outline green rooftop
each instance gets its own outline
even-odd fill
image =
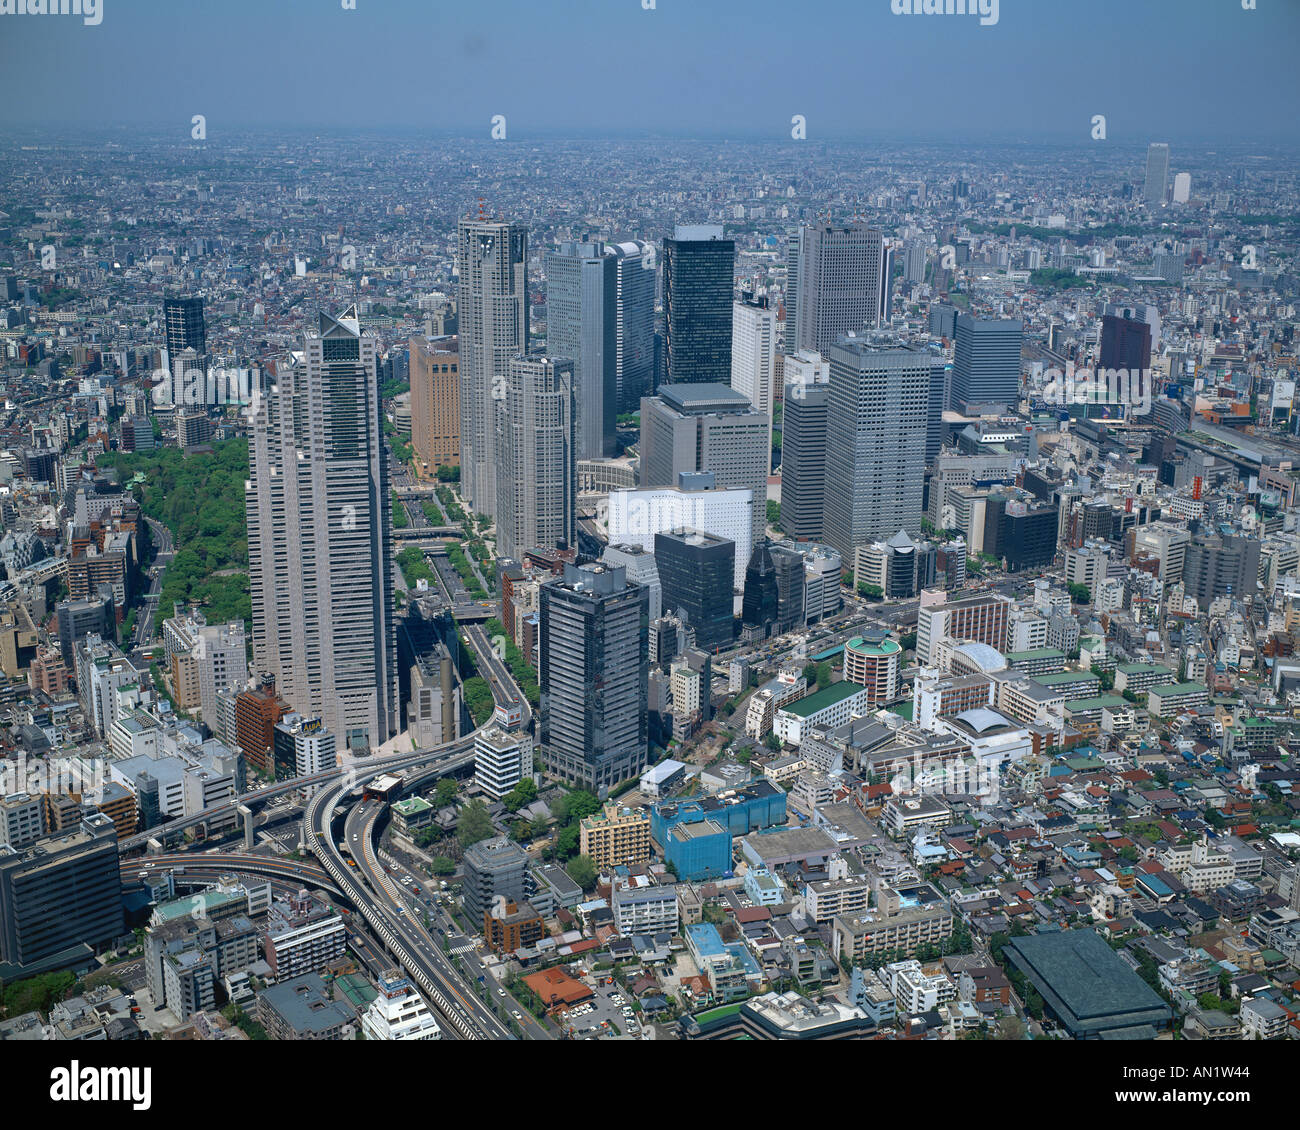
[[[1160,686],[1151,688],[1150,694],[1162,697],[1198,694],[1208,694],[1208,688],[1203,684],[1192,682],[1183,683]]]
[[[1116,671],[1128,674],[1139,674],[1146,672],[1168,675],[1173,673],[1168,667],[1146,663],[1127,663],[1117,665]]]
[[[165,923],[187,917],[196,912],[201,904],[204,915],[213,909],[235,902],[246,902],[247,895],[242,892],[212,890],[207,891],[159,905],[155,911],[160,923]]]
[[[901,652],[901,645],[892,639],[886,639],[876,642],[869,642],[860,637],[855,637],[846,644],[848,649],[863,655],[878,658],[894,655]]]
[[[1005,653],[1009,662],[1026,661],[1036,659],[1046,659],[1059,658],[1064,659],[1066,653],[1058,649],[1047,647]]]
[[[841,681],[783,707],[781,711],[804,718],[833,706],[864,690],[863,686],[845,681]]]
[[[1048,686],[1052,686],[1089,681],[1093,682],[1100,686],[1100,678],[1091,672],[1079,671],[1064,671],[1055,673],[1032,676],[1033,681]]]
[[[1122,696],[1112,695],[1102,695],[1089,698],[1074,700],[1065,703],[1065,711],[1077,713],[1113,707],[1123,707],[1131,705]]]

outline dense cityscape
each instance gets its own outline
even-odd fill
[[[1283,1041],[1300,1039],[1300,174],[1293,152],[1256,143],[845,142],[802,136],[798,114],[787,139],[535,138],[418,136],[400,131],[194,131],[6,129],[0,145],[0,1041]]]

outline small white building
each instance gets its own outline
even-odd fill
[[[417,1041],[438,1040],[442,1038],[442,1031],[427,1004],[400,972],[391,971],[379,977],[379,993],[362,1016],[362,1029],[365,1039],[383,1041]]]

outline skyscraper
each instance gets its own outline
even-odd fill
[[[762,536],[766,526],[766,489],[770,458],[770,417],[756,411],[744,395],[721,383],[662,386],[658,397],[643,399],[641,407],[641,458],[639,485],[643,487],[677,487],[681,472],[713,472],[717,487],[750,488],[753,513],[750,544],[739,549],[745,555]]]
[[[696,645],[705,650],[730,646],[734,637],[734,579],[737,548],[734,542],[695,530],[681,529],[656,534],[654,553],[662,590],[663,606],[667,614],[679,614],[688,625],[694,628]]]
[[[1150,368],[1152,344],[1152,327],[1141,320],[1108,312],[1102,318],[1099,367],[1105,370],[1120,369],[1145,372]]]
[[[1155,205],[1163,204],[1166,199],[1170,153],[1170,146],[1166,143],[1151,143],[1148,148],[1144,192],[1144,196],[1148,203]]]
[[[771,424],[773,410],[776,340],[776,318],[766,296],[755,297],[747,293],[742,300],[733,305],[733,340],[730,384],[732,389],[746,396],[755,410],[764,414]],[[771,429],[769,425],[769,451],[771,447]]]
[[[829,224],[805,225],[792,237],[788,261],[786,353],[808,348],[826,356],[841,335],[879,326],[883,312],[887,316],[887,293],[890,280],[882,233],[862,223],[838,226]]]
[[[1019,401],[1023,323],[1018,320],[981,320],[963,313],[957,317],[955,350],[951,392],[953,406],[969,413],[991,408],[1002,411]]]
[[[742,623],[746,629],[755,629],[763,639],[769,636],[777,625],[779,614],[779,590],[775,564],[768,543],[764,539],[753,551],[747,565],[742,604]]]
[[[504,398],[498,402],[496,452],[498,460],[496,518],[498,555],[520,559],[525,550],[575,544],[576,536],[576,435],[574,395],[574,362],[535,353],[510,360]]]
[[[615,258],[617,298],[615,360],[618,412],[637,412],[641,397],[653,391],[655,364],[654,330],[656,277],[654,247],[638,240],[608,245]]]
[[[273,677],[280,694],[300,713],[317,718],[350,749],[376,749],[396,733],[399,724],[389,474],[381,435],[376,338],[361,333],[354,308],[336,318],[321,314],[318,332],[304,338],[302,362],[281,369],[254,418],[246,499],[255,668]]]
[[[786,534],[797,539],[817,540],[823,536],[826,457],[827,408],[829,395],[829,365],[816,353],[806,351],[785,359],[785,374],[781,470],[781,525]]]
[[[461,382],[458,339],[454,336],[433,338],[421,336],[412,337],[409,342],[412,432],[412,445],[418,457],[431,468],[459,465],[460,456],[460,410]]]
[[[617,261],[601,241],[589,242],[567,242],[546,255],[547,353],[554,358],[572,358],[578,459],[601,459],[615,454],[615,434],[618,399],[617,374]]]
[[[663,267],[665,331],[664,383],[728,383],[730,379],[732,340],[732,316],[735,243],[724,238],[722,225],[678,225],[673,237],[664,239]]]
[[[204,309],[204,301],[202,297],[193,296],[189,297],[163,298],[166,344],[170,359],[173,363],[185,349],[193,349],[201,358],[207,354]]]
[[[825,540],[849,561],[857,547],[887,538],[900,530],[919,533],[933,359],[930,352],[921,348],[848,339],[832,348],[826,448]]]
[[[600,565],[566,566],[564,575],[539,587],[539,746],[544,765],[552,774],[603,794],[622,781],[639,775],[647,766],[648,622],[648,591],[645,586],[627,581],[624,569]]]
[[[459,294],[458,309],[461,376],[461,495],[480,514],[491,516],[496,503],[495,405],[504,391],[510,359],[528,351],[529,317],[526,282],[527,232],[523,225],[479,218],[463,218],[458,225]]]

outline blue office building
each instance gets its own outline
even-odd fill
[[[761,829],[785,824],[787,817],[785,791],[766,778],[759,778],[740,788],[701,798],[663,803],[652,809],[652,834],[655,840],[666,848],[669,830],[676,824],[711,819],[734,835],[742,836]]]
[[[732,835],[726,829],[711,819],[675,824],[668,833],[666,841],[662,841],[666,859],[674,868],[678,879],[694,882],[723,877],[732,870]]]

